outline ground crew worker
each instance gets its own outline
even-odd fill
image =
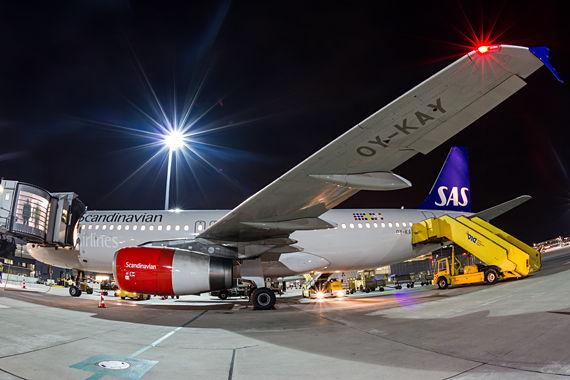
[[[35,228],[39,228],[39,220],[41,215],[41,211],[38,205],[35,209],[34,212]]]
[[[3,264],[0,260],[0,283],[2,283],[2,278],[3,268]]]
[[[23,224],[28,225],[29,219],[31,215],[31,205],[29,200],[28,199],[24,205],[23,204],[22,217],[24,222],[23,223]]]

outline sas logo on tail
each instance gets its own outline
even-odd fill
[[[440,202],[435,202],[435,205],[440,206],[449,206],[451,202],[455,206],[465,206],[468,204],[468,200],[467,193],[469,189],[465,187],[461,187],[460,191],[458,187],[452,187],[447,196],[446,192],[450,189],[446,186],[442,186],[438,188],[438,194],[440,198]]]

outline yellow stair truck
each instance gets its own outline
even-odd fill
[[[469,261],[469,256],[462,261],[452,253],[452,258],[445,258],[437,261],[432,285],[437,285],[441,289],[445,289],[450,285],[475,283],[484,281],[490,284],[494,284],[500,279],[526,276],[541,269],[541,258],[539,252],[510,235],[477,217],[469,218],[462,216],[455,219],[445,215],[438,218],[430,218],[412,226],[412,244],[441,243],[452,242],[464,248],[486,264],[472,265]]]

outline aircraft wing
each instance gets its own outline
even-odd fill
[[[453,136],[506,99],[526,84],[523,79],[542,66],[541,60],[525,47],[502,45],[492,45],[487,52],[472,51],[398,98],[355,126],[239,205],[198,237],[210,240],[239,243],[284,238],[294,231],[333,228],[333,225],[318,217],[361,190],[395,190],[411,186],[410,182],[392,173],[392,170],[418,153],[426,154]]]

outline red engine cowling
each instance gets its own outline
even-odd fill
[[[178,249],[146,247],[131,247],[121,249],[115,253],[113,264],[114,276],[120,288],[127,291],[145,294],[160,295],[172,295],[197,294],[208,291],[228,289],[232,287],[232,260],[214,257],[199,253]]]

